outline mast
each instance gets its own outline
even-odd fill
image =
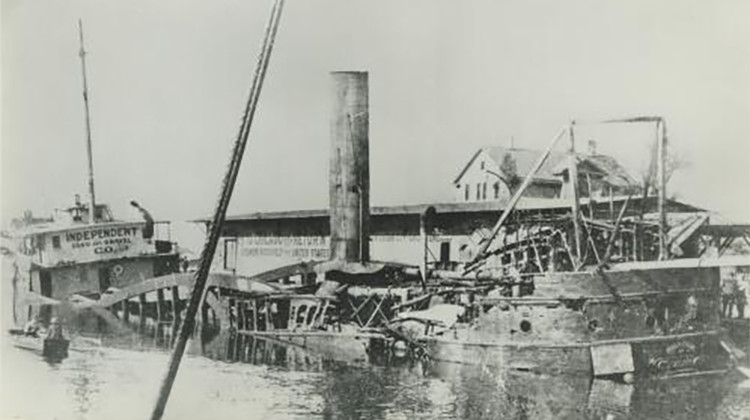
[[[571,187],[571,203],[573,224],[574,228],[575,254],[577,261],[574,262],[574,266],[582,263],[580,216],[580,212],[578,174],[577,156],[576,155],[574,129],[575,121],[572,121],[569,127],[570,146],[569,153],[569,180]],[[578,268],[577,266],[574,271]]]
[[[658,170],[657,174],[658,192],[659,230],[659,260],[664,260],[669,259],[669,250],[666,243],[667,224],[666,207],[666,161],[667,135],[666,122],[662,117],[657,122],[657,159]]]
[[[79,54],[81,61],[82,69],[83,91],[83,95],[85,110],[86,142],[86,146],[88,162],[88,176],[89,210],[89,223],[95,223],[95,191],[94,184],[93,161],[91,136],[90,115],[89,107],[85,58],[86,52],[84,48],[82,22],[79,18],[79,35],[80,47]]]

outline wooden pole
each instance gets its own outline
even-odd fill
[[[578,176],[577,159],[575,149],[575,143],[574,128],[575,122],[572,122],[569,127],[570,146],[569,153],[569,181],[571,185],[571,201],[573,225],[574,229],[575,252],[576,260],[574,264],[577,266],[581,263],[581,256],[582,252],[581,247],[580,207],[578,188]]]
[[[284,0],[275,0],[272,8],[263,43],[258,59],[252,86],[239,132],[230,160],[230,164],[223,181],[221,192],[201,256],[199,268],[195,275],[195,281],[188,306],[186,316],[180,329],[178,338],[170,358],[167,371],[161,385],[158,397],[151,415],[152,420],[161,420],[167,402],[189,338],[192,334],[195,323],[195,318],[204,300],[208,275],[225,220],[227,208],[231,199],[257,105],[279,24]]]
[[[657,174],[659,187],[658,196],[659,226],[659,260],[664,260],[669,258],[669,251],[666,242],[666,231],[667,227],[666,212],[666,155],[667,139],[666,122],[661,118],[657,123],[657,138],[658,168]]]
[[[180,319],[179,304],[179,293],[178,286],[173,286],[171,289],[172,309],[172,313],[173,317],[172,321],[171,338],[171,345],[174,345],[175,340],[181,323]]]
[[[237,330],[240,331],[247,330],[246,309],[247,303],[243,300],[239,300],[241,301],[237,301]]]
[[[139,330],[142,330],[145,325],[145,316],[146,298],[144,293],[143,293],[138,296],[139,305]]]
[[[427,217],[427,212],[421,212],[419,218],[420,216],[420,241],[422,245],[422,257],[420,263],[421,281],[423,290],[426,290],[428,258],[428,245],[427,224],[428,222]]]
[[[253,331],[258,331],[258,306],[257,301],[258,300],[255,299],[251,300],[252,304],[252,313]]]
[[[90,114],[89,107],[87,83],[86,66],[85,58],[86,52],[84,48],[84,39],[82,26],[82,22],[79,18],[79,36],[80,46],[79,55],[81,60],[83,85],[83,94],[85,110],[86,143],[88,170],[89,207],[89,223],[96,223],[94,178],[93,165],[93,158],[91,136]]]
[[[164,304],[164,293],[163,289],[159,289],[155,292],[157,292],[157,304],[156,308],[157,314],[157,322],[161,322],[163,320]]]
[[[238,315],[236,305],[236,299],[228,299],[228,317],[230,328],[234,327],[234,329],[238,331],[240,329],[237,320]]]
[[[173,286],[171,289],[172,306],[173,322],[177,324],[180,320],[179,305],[179,295],[178,286]]]
[[[126,299],[122,301],[123,307],[123,320],[127,325],[129,322],[129,299]]]
[[[621,208],[619,213],[612,233],[609,239],[606,247],[604,256],[600,264],[607,264],[610,258],[614,243],[619,232],[621,223],[631,198],[630,194]]]
[[[270,311],[271,301],[267,299],[266,299],[264,304],[265,314],[266,327],[266,331],[270,331],[274,329],[273,320],[271,317],[271,309]]]

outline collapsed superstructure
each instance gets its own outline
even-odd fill
[[[330,259],[282,267],[259,274],[252,279],[275,284],[280,290],[270,293],[214,290],[225,308],[224,320],[234,332],[299,345],[334,354],[350,353],[421,357],[464,363],[475,363],[542,372],[570,372],[630,378],[633,373],[663,376],[723,371],[733,357],[721,336],[719,314],[719,268],[738,263],[734,261],[699,259],[706,247],[702,232],[708,218],[707,213],[671,213],[664,178],[665,121],[657,116],[605,122],[654,124],[658,127],[657,154],[651,166],[658,184],[632,189],[627,197],[579,198],[574,123],[562,129],[515,192],[492,229],[484,229],[468,262],[428,261],[428,237],[442,215],[433,207],[425,206],[419,219],[424,258],[418,266],[369,260],[368,234],[369,214],[367,147],[367,73],[333,73],[335,110],[332,122],[331,173]],[[518,206],[524,191],[556,142],[567,134],[571,142],[566,173],[575,189],[565,211],[549,206]],[[657,191],[656,196],[649,194],[649,186]]]

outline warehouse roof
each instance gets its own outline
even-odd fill
[[[372,207],[370,212],[371,216],[404,215],[419,215],[426,211],[428,207],[433,207],[438,214],[487,212],[491,211],[502,212],[507,204],[507,201],[490,201],[486,202],[462,202],[440,203],[413,204],[390,206],[378,206]],[[312,209],[306,210],[270,211],[239,214],[227,216],[226,221],[278,220],[283,219],[300,219],[328,217],[328,209]],[[532,198],[525,197],[520,199],[516,207],[517,210],[542,210],[565,209],[570,207],[570,200],[566,199]],[[693,212],[704,210],[694,206],[669,199],[669,204],[677,211]],[[615,203],[620,203],[627,199],[624,195],[612,198]],[[590,203],[590,198],[581,198],[581,205],[586,206]],[[210,218],[196,219],[195,222],[209,222]],[[608,199],[593,200],[598,203],[610,202]],[[656,202],[656,196],[650,196],[647,200]],[[631,205],[640,198],[632,197]]]

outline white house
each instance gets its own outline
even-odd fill
[[[456,202],[467,202],[507,200],[521,184],[541,155],[542,151],[496,146],[479,148],[453,181]],[[612,157],[596,153],[595,144],[591,142],[589,154],[577,154],[579,178],[579,193],[582,197],[616,195],[639,189],[638,182]],[[540,198],[564,198],[569,196],[570,192],[568,173],[569,154],[557,152],[551,152],[524,193],[524,196]]]

